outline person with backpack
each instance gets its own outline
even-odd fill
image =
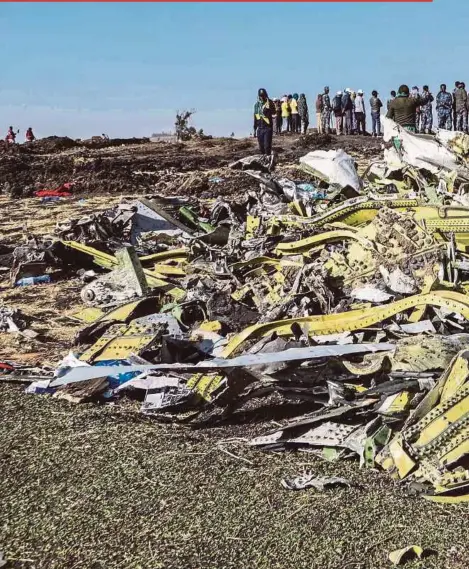
[[[376,90],[372,90],[372,95],[370,99],[370,104],[372,119],[372,136],[375,137],[380,136],[381,132],[381,128],[380,115],[383,104],[378,96],[378,92]]]
[[[339,135],[343,135],[343,124],[342,101],[343,96],[342,91],[338,91],[335,96],[332,103],[332,109],[334,113],[335,118],[336,134]]]
[[[342,98],[342,112],[344,119],[344,126],[345,134],[348,135],[352,134],[352,118],[353,102],[351,96],[351,89],[347,88]]]

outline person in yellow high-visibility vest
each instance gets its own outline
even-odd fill
[[[282,111],[282,115],[283,123],[287,125],[286,126],[285,132],[290,132],[291,128],[291,110],[289,101],[286,95],[282,99],[282,106],[281,104]]]
[[[257,136],[259,147],[261,154],[270,156],[272,149],[273,125],[276,112],[275,105],[268,95],[265,89],[262,88],[258,90],[258,100],[254,107],[254,136]]]
[[[298,101],[299,97],[297,93],[294,93],[290,102],[290,106],[292,115],[291,123],[292,121],[292,133],[300,133],[301,124],[300,117],[298,109]]]

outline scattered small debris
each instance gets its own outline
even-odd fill
[[[350,481],[340,477],[316,477],[312,474],[305,474],[305,475],[289,479],[282,480],[282,486],[287,489],[292,490],[300,490],[308,488],[314,488],[319,491],[322,491],[327,488],[341,486],[350,487],[351,485]]]
[[[389,555],[389,560],[395,565],[400,565],[404,564],[409,561],[416,559],[421,559],[425,557],[434,553],[433,551],[423,548],[417,545],[411,545],[398,550],[393,551]]]

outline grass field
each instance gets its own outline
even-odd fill
[[[195,430],[176,425],[160,425],[139,415],[135,402],[118,406],[74,405],[46,397],[26,395],[19,386],[0,385],[0,498],[1,502],[0,545],[13,568],[153,569],[162,568],[350,569],[391,567],[386,555],[393,550],[413,543],[435,549],[439,554],[419,563],[408,563],[407,567],[466,569],[468,506],[441,507],[407,495],[383,473],[359,469],[356,461],[331,464],[305,453],[267,454],[246,447],[242,440],[273,426],[264,422]],[[319,493],[313,490],[289,491],[281,487],[281,478],[301,473],[305,469],[320,474],[347,476],[355,485],[351,488],[338,488]]]

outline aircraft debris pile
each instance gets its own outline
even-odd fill
[[[193,423],[216,424],[267,397],[273,407],[289,402],[297,405],[299,416],[248,443],[264,450],[304,449],[331,461],[357,454],[363,467],[381,467],[430,499],[440,501],[469,500],[469,322],[469,204],[465,204],[468,175],[469,138],[462,134],[453,139],[441,132],[437,140],[408,133],[388,121],[384,161],[373,163],[360,178],[351,157],[342,151],[314,151],[299,160],[311,183],[276,175],[270,160],[250,156],[231,165],[259,182],[259,190],[248,194],[244,205],[223,199],[194,203],[189,199],[140,198],[98,215],[59,224],[51,240],[33,240],[13,253],[14,281],[22,271],[43,273],[45,266],[81,274],[83,308],[73,316],[84,323],[72,351],[53,372],[42,370],[40,380],[28,387],[30,392],[48,393],[77,402],[95,398],[116,399],[123,393],[142,398],[142,413]],[[325,482],[311,477],[286,483],[293,489]],[[8,376],[16,376],[13,364]]]

